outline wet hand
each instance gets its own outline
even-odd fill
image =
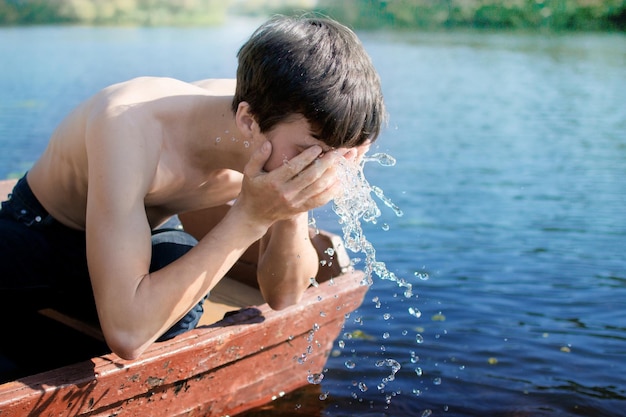
[[[247,214],[261,222],[267,222],[268,226],[278,220],[288,219],[299,214],[328,203],[339,191],[339,186],[336,170],[337,159],[343,156],[345,152],[340,150],[323,153],[321,147],[316,145],[308,148],[281,166],[269,172],[264,171],[263,167],[271,154],[271,142],[266,142],[252,156],[245,168],[242,190],[237,202]]]

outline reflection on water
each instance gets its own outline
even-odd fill
[[[412,285],[413,298],[392,281],[374,279],[364,304],[348,318],[327,364],[323,380],[266,406],[266,415],[375,416],[504,416],[620,416],[626,405],[626,261],[624,254],[626,242],[626,106],[626,37],[618,34],[540,35],[481,33],[363,33],[361,36],[381,75],[391,123],[370,152],[392,155],[398,160],[392,168],[367,163],[363,170],[369,182],[378,186],[404,213],[398,218],[392,210],[382,210],[377,224],[363,223],[363,232],[376,249],[376,259]],[[235,51],[254,26],[241,24],[226,28],[195,29],[24,28],[0,30],[0,63],[0,177],[25,170],[41,151],[53,127],[69,109],[104,85],[138,75],[167,75],[187,80],[233,76]],[[342,233],[335,214],[329,206],[313,213],[319,227]]]

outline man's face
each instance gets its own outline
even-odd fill
[[[332,151],[336,151],[342,153],[345,158],[356,162],[360,161],[369,148],[370,142],[354,148],[332,148],[312,135],[310,124],[302,117],[296,117],[289,121],[278,124],[272,131],[267,133],[266,138],[272,145],[272,153],[264,167],[264,170],[269,172],[281,166],[306,149],[312,146],[317,145],[321,147],[324,153]]]

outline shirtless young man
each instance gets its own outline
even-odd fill
[[[379,133],[385,113],[378,74],[353,32],[329,19],[280,17],[263,24],[240,50],[236,80],[210,80],[194,83],[162,78],[140,78],[107,87],[74,110],[55,131],[45,152],[18,184],[0,212],[0,304],[8,299],[39,309],[55,299],[94,303],[105,340],[114,353],[125,359],[136,359],[150,344],[194,327],[202,311],[202,300],[252,244],[260,240],[257,279],[264,298],[276,310],[297,303],[320,264],[309,237],[307,211],[328,203],[339,190],[335,169],[338,158],[359,159]],[[169,260],[156,262],[155,229],[174,214],[206,217],[210,231],[197,242],[165,238],[166,248],[174,248]],[[230,201],[232,205],[223,217],[215,215]]]

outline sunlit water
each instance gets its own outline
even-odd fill
[[[376,33],[360,34],[381,75],[391,122],[369,152],[394,156],[395,167],[368,161],[361,168],[381,213],[374,222],[361,221],[363,234],[375,249],[375,257],[397,280],[381,279],[374,270],[364,304],[349,316],[321,376],[312,374],[304,388],[277,400],[267,411],[256,410],[249,415],[390,416],[622,416],[626,407],[626,230],[626,105],[626,37],[620,34],[550,35],[475,33]],[[104,86],[139,75],[164,75],[190,81],[210,77],[231,77],[235,70],[235,52],[257,23],[238,22],[225,28],[0,28],[0,177],[22,174],[43,149],[54,126],[71,108]],[[313,212],[318,227],[343,234],[340,218],[331,205]],[[404,214],[399,217],[372,188],[377,186]],[[367,256],[357,248],[358,268],[364,268]],[[411,285],[412,297],[406,297],[406,286],[397,285],[401,278]]]

